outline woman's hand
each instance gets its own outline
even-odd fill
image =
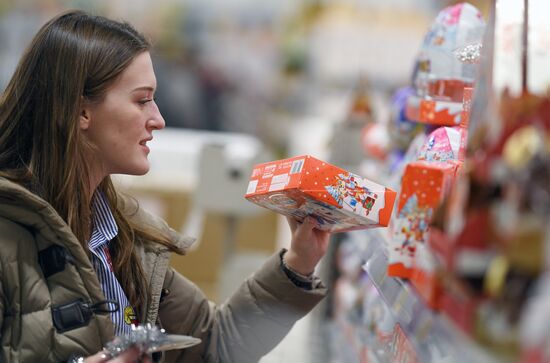
[[[84,359],[84,363],[133,363],[137,362],[144,363],[152,363],[152,360],[147,356],[139,356],[142,354],[137,347],[132,347],[121,354],[114,358],[108,358],[104,352],[100,352],[92,356],[88,357]]]
[[[312,216],[307,216],[302,223],[291,217],[286,217],[292,232],[291,245],[289,249],[283,257],[286,264],[293,270],[303,275],[309,275],[314,272],[315,267],[319,261],[325,254],[327,250],[330,234],[329,232],[323,231],[316,228],[317,222]]]

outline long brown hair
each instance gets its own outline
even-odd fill
[[[2,97],[0,104],[0,175],[25,186],[51,204],[70,227],[86,251],[91,229],[91,215],[90,164],[87,160],[94,155],[94,146],[87,143],[80,130],[78,122],[83,102],[101,102],[107,90],[138,54],[149,50],[150,43],[130,25],[79,11],[70,11],[53,18],[41,28],[24,54]],[[100,184],[97,189],[105,195],[113,211],[119,230],[114,246],[112,259],[115,273],[134,308],[144,306],[147,296],[147,288],[142,267],[134,248],[136,238],[159,243],[177,252],[181,252],[171,244],[168,238],[134,225],[117,208],[117,195],[108,176]]]

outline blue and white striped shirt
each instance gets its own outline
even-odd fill
[[[92,232],[91,237],[88,243],[88,247],[92,254],[92,262],[94,267],[106,299],[119,302],[119,310],[111,313],[111,318],[115,326],[115,335],[118,336],[128,334],[131,330],[131,325],[136,322],[136,318],[134,310],[131,306],[127,297],[116,277],[113,270],[108,246],[110,241],[118,235],[118,227],[105,197],[99,190],[95,195],[92,204]]]

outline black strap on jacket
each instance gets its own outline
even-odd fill
[[[52,317],[54,325],[57,331],[61,333],[88,325],[91,318],[94,313],[111,313],[119,310],[119,302],[112,300],[105,300],[94,304],[90,304],[81,299],[77,299],[77,300],[61,305],[52,306]],[[102,306],[110,305],[113,307],[102,308]]]
[[[119,302],[112,300],[106,300],[93,304],[86,302],[82,299],[78,299],[68,303],[56,305],[51,307],[53,323],[57,331],[61,333],[88,325],[94,313],[111,313],[119,310]],[[74,264],[74,258],[70,253],[67,248],[59,245],[52,245],[38,253],[38,261],[45,277],[48,278],[53,275],[64,270],[67,263]]]
[[[44,276],[47,278],[54,274],[62,271],[65,269],[65,265],[68,263],[74,264],[74,258],[66,248],[59,245],[53,245],[43,250],[39,251],[38,256],[39,263],[43,272]]]

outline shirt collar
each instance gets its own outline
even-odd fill
[[[113,239],[118,233],[118,227],[108,203],[107,199],[103,193],[98,190],[94,195],[92,203],[92,237],[90,241],[90,248],[94,248]]]

